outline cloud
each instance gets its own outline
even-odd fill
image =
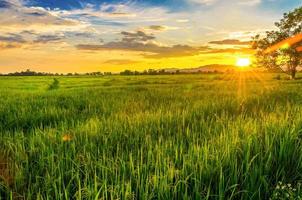
[[[5,8],[8,9],[6,8],[10,8],[14,6],[13,4],[7,1],[1,0],[0,1],[0,9],[3,8],[1,9]]]
[[[24,38],[20,35],[12,33],[7,34],[9,35],[3,36],[0,35],[0,42],[15,43],[24,43],[26,42]]]
[[[158,46],[155,48],[153,48],[154,52],[154,54],[150,55],[144,55],[145,57],[150,58],[157,58],[176,57],[181,57],[198,55],[209,50],[209,47],[205,46],[194,47],[187,45],[182,45],[178,44],[178,45],[169,46],[165,47]]]
[[[216,2],[218,0],[188,0],[194,3],[196,3],[206,5],[210,5]]]
[[[97,8],[89,6],[83,7],[85,8],[70,10],[51,10],[51,13],[58,15],[62,17],[66,17],[75,19],[88,20],[93,20],[100,19],[104,20],[109,21],[109,19],[112,19],[113,21],[126,19],[132,19],[136,17],[136,9],[133,8],[122,4],[104,4]]]
[[[161,46],[157,45],[153,43],[149,43],[145,44],[141,43],[135,43],[115,42],[111,42],[103,45],[85,44],[82,44],[76,45],[76,48],[80,50],[98,51],[107,50],[120,50],[135,51],[151,53],[152,54],[143,54],[145,57],[150,58],[155,58],[174,57],[178,57],[189,56],[198,55],[200,52],[208,50],[208,47],[204,46],[198,47],[193,47],[186,45]]]
[[[107,64],[120,65],[125,64],[123,65],[130,64],[134,64],[139,62],[137,61],[136,61],[128,59],[111,59],[104,62],[104,64]]]
[[[56,42],[57,43],[63,41],[64,37],[64,35],[40,35],[40,34],[33,31],[23,31],[19,33],[8,33],[1,35],[0,36],[0,48],[1,50],[8,49],[17,48],[21,48],[26,47],[27,49],[31,49],[37,45],[40,44],[52,43]]]
[[[16,48],[20,48],[27,42],[22,35],[17,34],[13,33],[9,33],[1,35],[0,36],[0,50],[11,49]]]
[[[210,49],[207,51],[202,52],[202,54],[218,54],[225,53],[232,54],[236,53],[245,54],[253,54],[254,52],[254,50],[250,48],[229,48],[225,49]]]
[[[48,26],[74,26],[80,23],[75,20],[69,19],[65,19],[58,16],[54,15],[49,11],[43,8],[39,7],[26,7],[22,5],[19,1],[14,1],[0,0],[0,27],[7,27],[16,26],[25,28],[25,27],[37,25],[42,25],[45,27],[51,28]]]
[[[12,49],[16,48],[20,48],[22,46],[19,44],[5,43],[0,42],[0,50]]]
[[[228,3],[237,3],[239,5],[245,5],[252,6],[260,4],[263,1],[261,0],[228,0]],[[217,0],[188,0],[191,2],[203,5],[212,5],[216,3],[221,3],[226,1],[219,0],[221,1]]]
[[[235,39],[224,39],[226,40],[215,41],[211,41],[208,43],[212,44],[225,45],[249,45],[252,43],[249,41],[242,41]]]
[[[261,0],[242,0],[237,4],[252,6],[257,5],[261,3]]]
[[[34,39],[34,43],[45,43],[43,44],[47,43],[52,42],[57,42],[61,41],[64,37],[55,35],[39,35],[35,41]]]
[[[133,42],[135,41],[140,42],[144,42],[155,39],[155,36],[151,35],[152,34],[147,34],[144,32],[143,31],[131,32],[122,31],[121,33],[123,36],[123,37],[122,41],[127,42]]]
[[[163,7],[153,7],[139,6],[135,3],[123,3],[125,4],[117,3],[113,3],[105,4],[105,3],[96,8],[94,7],[85,7],[81,9],[69,10],[51,10],[51,14],[52,13],[63,18],[67,18],[79,20],[92,26],[134,26],[141,27],[157,22],[167,20],[172,13],[169,13],[167,9]],[[179,15],[176,12],[175,15]]]
[[[150,25],[145,27],[141,27],[137,30],[140,30],[147,33],[155,33],[157,34],[172,30],[177,30],[180,28],[175,26],[159,25]]]
[[[151,58],[174,57],[188,56],[200,54],[198,53],[202,51],[208,50],[208,47],[204,46],[200,47],[194,47],[187,45],[182,45],[164,46],[158,43],[154,40],[156,36],[147,34],[141,31],[133,32],[126,32],[125,31],[121,32],[122,37],[123,36],[121,40],[117,41],[113,41],[103,44],[79,44],[75,47],[80,50],[98,51],[105,50],[117,50],[136,51],[150,53],[148,54],[142,54],[146,57]]]
[[[0,0],[0,9],[7,9],[15,7],[20,6],[22,5],[20,0]]]
[[[190,21],[187,19],[179,19],[177,20],[176,21],[176,22],[181,23],[186,23]]]
[[[166,26],[156,25],[152,25],[148,27],[149,29],[157,31],[162,31],[167,30],[167,27]]]
[[[133,32],[126,32],[124,31],[120,33],[123,37],[117,41],[112,41],[107,43],[101,44],[80,44],[76,45],[77,50],[96,51],[121,50],[124,51],[133,51],[142,52],[145,58],[157,58],[178,57],[191,56],[205,54],[233,53],[254,53],[250,48],[226,48],[228,49],[211,48],[207,46],[199,46],[195,47],[187,45],[179,45],[166,46],[159,43],[155,41],[156,37],[141,31]],[[244,42],[237,40],[232,40],[228,40],[216,41],[209,42],[212,44],[217,44],[224,45],[222,44],[235,45],[246,45],[251,43],[249,42]]]
[[[41,12],[41,10],[36,10],[38,11],[27,12],[26,14],[31,16],[40,17],[47,16],[47,13],[45,12]]]

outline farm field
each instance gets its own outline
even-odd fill
[[[63,199],[138,199],[142,200],[157,199],[282,199],[298,199],[302,197],[302,128],[302,80],[285,80],[285,76],[267,73],[259,74],[241,72],[234,74],[139,76],[57,77],[57,84],[53,77],[0,77],[0,199],[38,199],[42,200]]]

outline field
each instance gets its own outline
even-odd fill
[[[277,80],[275,74],[252,74],[243,72],[237,74],[138,76],[70,77],[57,77],[58,82],[54,81],[54,77],[0,77],[0,199],[38,199],[42,200],[67,199],[184,199],[283,199],[298,199],[302,191],[300,184],[302,180],[302,80]]]

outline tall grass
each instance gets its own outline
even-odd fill
[[[180,76],[157,76],[85,78],[60,78],[60,88],[48,91],[48,85],[52,82],[52,78],[29,77],[25,78],[0,78],[0,148],[0,162],[6,163],[10,176],[5,176],[0,167],[0,199],[166,199],[267,199],[271,197],[279,181],[296,185],[302,180],[302,106],[302,93],[299,89],[300,81],[284,81],[274,80],[273,75],[265,75],[261,81],[255,78],[246,79],[244,87],[240,86],[236,77],[230,79],[222,78],[215,80],[210,76],[202,75]]]

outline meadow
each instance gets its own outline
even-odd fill
[[[158,199],[220,199],[302,199],[302,107],[302,80],[285,80],[285,76],[278,77],[274,74],[257,74],[241,72],[234,74],[141,76],[65,77],[45,77],[0,77],[0,199],[37,199],[41,200],[68,199],[137,199],[141,200]]]

